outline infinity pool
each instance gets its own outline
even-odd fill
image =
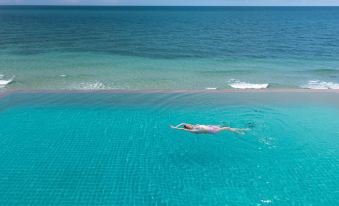
[[[0,205],[178,205],[338,205],[339,187],[338,175],[339,141],[339,93],[286,93],[282,92],[252,93],[135,93],[14,93],[0,98]],[[219,124],[252,129],[243,136],[226,132],[213,135],[196,135],[170,129],[169,125],[182,122],[201,124]]]

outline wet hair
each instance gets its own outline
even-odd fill
[[[185,124],[184,127],[186,129],[192,129],[192,126],[187,124]]]

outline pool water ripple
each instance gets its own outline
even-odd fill
[[[0,120],[2,127],[0,134],[0,205],[175,205],[333,205],[337,202],[338,174],[337,162],[338,152],[338,134],[339,98],[337,94],[329,93],[310,94],[306,93],[291,94],[251,93],[170,93],[66,93],[14,93],[0,99]],[[181,131],[170,129],[169,125],[182,122],[209,124],[225,124],[234,127],[247,127],[251,129],[244,136],[226,132],[213,135],[196,135]]]

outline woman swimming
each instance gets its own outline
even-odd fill
[[[182,123],[176,126],[169,126],[174,129],[188,131],[197,134],[215,134],[222,131],[228,131],[240,134],[244,134],[244,132],[250,130],[246,128],[247,129],[234,128],[217,125],[198,125],[200,124],[195,125],[184,123]]]

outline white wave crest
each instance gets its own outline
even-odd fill
[[[317,80],[311,80],[306,84],[301,86],[302,88],[313,89],[339,89],[339,84],[334,82],[328,82]]]
[[[244,82],[238,81],[240,80],[231,79],[231,80],[227,82],[230,84],[227,84],[233,88],[240,89],[264,89],[269,87],[269,84],[267,83],[257,84]]]
[[[208,90],[217,90],[217,88],[213,87],[208,87],[204,89]]]
[[[14,78],[14,75],[13,77],[7,80],[0,79],[0,88],[2,88],[9,84],[13,82]],[[1,78],[4,76],[2,75],[0,77]]]

